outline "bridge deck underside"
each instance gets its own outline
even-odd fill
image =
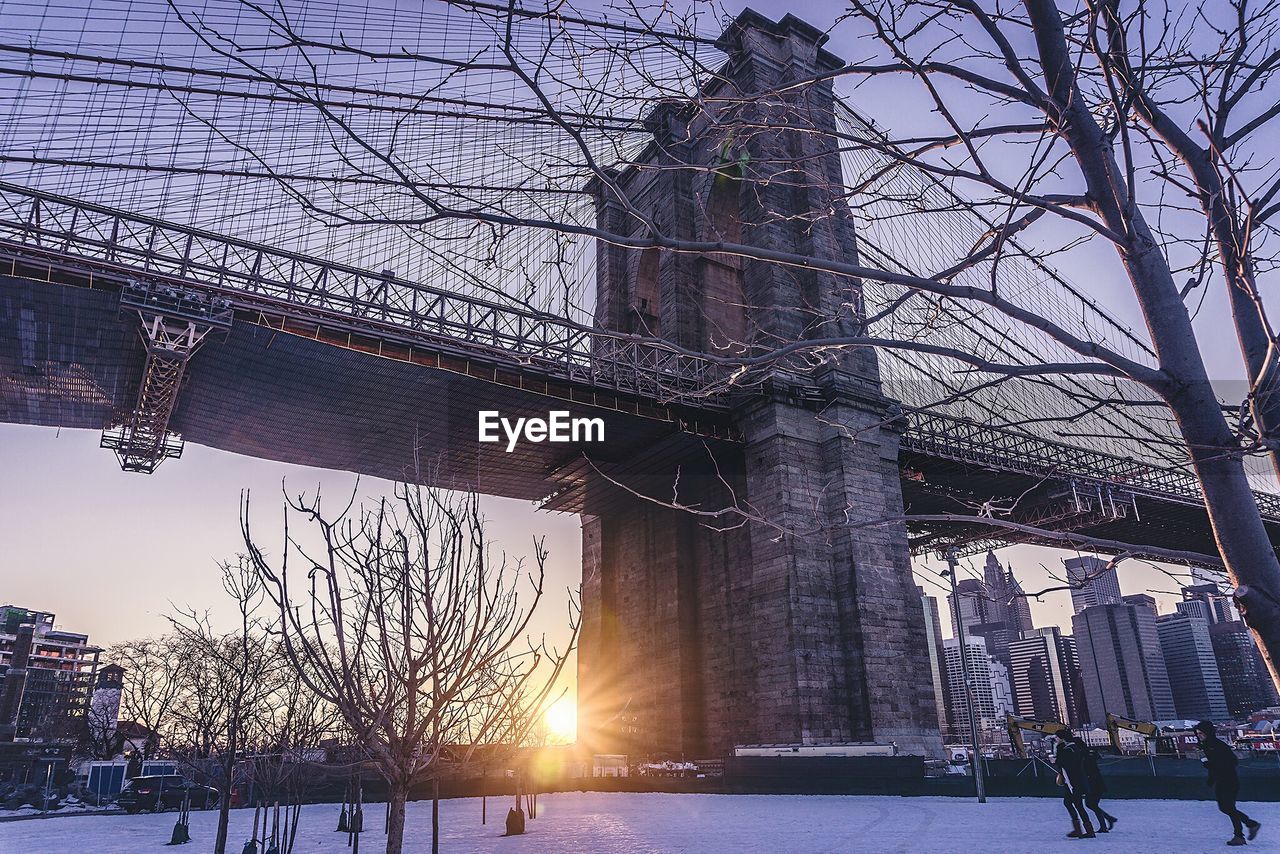
[[[391,479],[414,479],[415,466],[426,483],[536,502],[560,491],[556,510],[584,511],[582,453],[587,451],[603,465],[621,465],[630,458],[646,455],[649,467],[674,466],[673,459],[701,452],[703,441],[680,430],[678,424],[565,401],[455,373],[387,359],[240,322],[224,341],[210,341],[193,355],[170,427],[188,441],[249,456]],[[120,315],[117,293],[0,278],[0,422],[101,430],[115,413],[133,407],[146,355],[135,321]],[[605,444],[520,443],[509,454],[501,444],[477,443],[478,411],[497,410],[506,418],[543,417],[552,409],[605,420]]]
[[[677,423],[569,401],[451,371],[393,360],[237,321],[226,340],[207,343],[192,358],[170,426],[188,441],[249,456],[391,479],[413,479],[416,465],[421,482],[532,501],[558,511],[600,513],[627,496],[599,474],[651,496],[668,499],[674,475],[707,474],[714,454],[716,477],[741,473],[741,446],[688,433]],[[135,404],[146,355],[135,320],[122,315],[117,292],[0,276],[0,422],[96,429]],[[1063,484],[1088,472],[1045,475],[957,461],[946,454],[911,451],[909,441],[901,456],[903,493],[908,515],[951,515],[947,520],[911,524],[913,550],[920,554],[955,545],[972,550],[1012,542],[1063,543],[971,521],[981,515],[1124,542],[1213,555],[1217,551],[1202,507],[1186,500],[1131,496],[1122,513],[1064,513]],[[514,451],[476,441],[478,411],[493,409],[510,418],[545,416],[550,409],[567,409],[576,417],[603,417],[607,442],[588,445],[521,442]],[[1273,542],[1280,543],[1280,524],[1269,518]],[[724,415],[696,414],[714,419],[732,429]]]
[[[1214,556],[1218,550],[1203,508],[1193,503],[1159,499],[1138,493],[1100,506],[1087,480],[1081,483],[1080,493],[1089,506],[1082,512],[1072,497],[1065,477],[1046,478],[1024,472],[1006,471],[905,451],[900,460],[905,472],[902,482],[906,513],[927,516],[954,514],[972,519],[985,514],[995,520],[1038,525],[1055,531]],[[911,524],[912,549],[919,553],[937,551],[954,542],[964,551],[975,552],[1001,543],[1021,542],[1071,548],[1063,541],[960,518],[950,521]],[[1267,517],[1272,543],[1280,543],[1280,524]],[[1100,548],[1096,551],[1115,553],[1116,549]]]

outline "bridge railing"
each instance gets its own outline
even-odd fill
[[[378,325],[394,336],[423,335],[440,348],[518,368],[529,367],[552,376],[663,402],[694,402],[706,408],[721,408],[709,394],[723,373],[716,363],[649,343],[610,336],[551,315],[471,297],[361,269],[7,183],[0,183],[0,243],[17,250],[38,250],[43,258],[57,257],[73,268],[77,263],[112,266],[131,276],[154,276],[212,289],[234,300],[240,294],[273,301],[294,312],[307,310]]]

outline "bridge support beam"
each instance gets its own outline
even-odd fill
[[[821,411],[776,398],[757,405],[742,420],[747,446],[747,500],[766,513],[770,525],[751,524],[752,647],[754,651],[755,693],[760,741],[808,744],[856,741],[892,742],[908,753],[934,753],[940,746],[921,602],[911,571],[902,506],[897,456],[898,440],[884,399],[866,399],[847,386]],[[835,385],[848,378],[832,373],[825,380]]]
[[[182,455],[183,442],[180,435],[170,432],[168,428],[189,359],[211,334],[225,334],[230,327],[232,315],[230,305],[201,291],[191,291],[172,285],[130,282],[121,293],[122,310],[136,314],[140,322],[140,333],[146,347],[146,361],[135,405],[132,410],[117,414],[102,433],[100,446],[115,451],[123,471],[150,473],[164,460]]]

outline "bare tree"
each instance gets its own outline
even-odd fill
[[[81,754],[92,759],[103,760],[110,760],[120,756],[124,748],[125,734],[119,730],[118,710],[113,708],[113,704],[96,702],[96,695],[91,698],[86,710],[79,748]]]
[[[182,640],[173,634],[115,644],[108,651],[109,659],[127,671],[121,690],[120,721],[135,724],[147,733],[143,750],[150,758],[167,743],[167,736],[173,723],[175,705],[184,686]]]
[[[239,758],[246,747],[261,741],[265,712],[278,683],[283,662],[268,632],[269,624],[262,612],[267,597],[249,559],[243,556],[221,566],[224,590],[236,605],[236,626],[229,632],[219,632],[207,610],[189,609],[169,618],[182,645],[181,694],[174,711],[175,724],[171,750],[193,770],[207,773],[220,789],[219,816],[214,845],[215,854],[226,854],[230,803]]]
[[[463,763],[475,746],[503,734],[503,704],[489,702],[494,696],[546,695],[561,671],[571,646],[557,651],[543,641],[525,643],[544,588],[546,551],[536,542],[531,565],[494,550],[475,496],[457,496],[410,486],[398,486],[394,498],[384,498],[371,508],[347,508],[331,517],[323,513],[319,497],[287,499],[283,540],[278,562],[271,559],[251,530],[248,497],[243,504],[242,529],[252,569],[276,608],[286,658],[313,693],[334,707],[386,781],[389,791],[388,854],[403,850],[406,801],[415,785],[440,778],[449,759]],[[299,517],[316,544],[313,550],[290,522]],[[438,850],[438,823],[433,821],[433,850]]]
[[[1123,10],[1118,2],[1090,0],[1068,10],[1045,0],[989,8],[976,0],[908,3],[854,1],[852,13],[881,57],[841,71],[866,78],[905,76],[923,87],[943,125],[935,139],[891,141],[869,133],[861,140],[899,161],[970,188],[1004,225],[920,292],[944,293],[952,275],[1000,252],[1012,237],[1052,221],[1074,239],[1106,245],[1146,322],[1154,361],[1142,365],[1096,340],[1082,340],[1010,305],[994,289],[964,295],[1041,329],[1103,374],[1134,382],[1167,409],[1200,486],[1222,560],[1238,588],[1236,593],[1276,675],[1280,652],[1280,570],[1242,461],[1247,454],[1269,448],[1276,401],[1273,391],[1275,344],[1254,277],[1268,262],[1261,243],[1265,218],[1253,199],[1273,195],[1275,177],[1256,151],[1232,150],[1277,114],[1274,98],[1264,92],[1275,66],[1276,4],[1231,2],[1221,15],[1144,2]],[[1253,428],[1233,429],[1210,383],[1188,302],[1205,267],[1220,269],[1227,284],[1252,386],[1246,401],[1255,421]],[[1201,210],[1177,210],[1167,193],[1170,188],[1190,196]],[[1239,182],[1248,173],[1264,181],[1260,194],[1245,190]],[[1181,128],[1199,125],[1202,138],[1195,143]],[[1189,271],[1193,278],[1183,287],[1176,276]],[[1133,394],[1124,405],[1143,405]]]
[[[322,766],[320,746],[323,741],[340,733],[341,721],[336,709],[315,695],[292,667],[282,666],[274,672],[271,689],[257,707],[253,742],[245,744],[241,769],[253,791],[255,809],[264,808],[265,814],[262,823],[263,851],[273,848],[285,854],[293,851],[301,814],[301,806],[309,790],[328,778],[330,770]],[[276,638],[271,643],[280,662],[287,660]]]

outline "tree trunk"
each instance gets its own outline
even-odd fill
[[[1165,394],[1196,472],[1217,546],[1232,583],[1238,586],[1244,619],[1255,635],[1274,682],[1280,682],[1280,564],[1266,530],[1244,468],[1240,442],[1227,423],[1209,379],[1185,305],[1169,277],[1165,259],[1154,250],[1156,244],[1141,218],[1135,218],[1134,228],[1148,249],[1125,257],[1163,371],[1174,380]]]
[[[1188,444],[1204,495],[1206,507],[1219,549],[1231,581],[1235,584],[1244,620],[1254,633],[1273,680],[1280,686],[1280,609],[1280,565],[1265,529],[1241,460],[1237,454],[1231,454],[1234,443],[1224,421],[1219,429],[1213,422],[1222,420],[1219,412],[1211,416],[1202,406],[1185,413],[1176,404],[1174,410]]]
[[[1274,473],[1280,478],[1280,449],[1271,445],[1280,439],[1280,356],[1272,345],[1273,335],[1268,323],[1250,262],[1237,251],[1236,244],[1241,238],[1224,201],[1219,198],[1206,205],[1206,213],[1209,218],[1222,261],[1235,328],[1250,387],[1254,394],[1250,402],[1255,428],[1268,446],[1268,454]]]
[[[1173,283],[1164,257],[1155,251],[1156,243],[1141,217],[1134,217],[1133,227],[1145,249],[1124,257],[1147,322],[1162,370],[1173,380],[1165,395],[1193,464],[1204,497],[1206,509],[1220,554],[1231,580],[1239,589],[1244,619],[1254,633],[1274,681],[1280,686],[1280,562],[1272,546],[1245,471],[1239,439],[1230,429],[1209,379],[1187,310]]]
[[[1251,223],[1240,223],[1228,201],[1231,197],[1214,162],[1225,149],[1221,136],[1215,136],[1208,149],[1193,140],[1189,133],[1152,99],[1139,78],[1132,77],[1135,109],[1180,158],[1192,176],[1218,252],[1218,261],[1223,271],[1240,349],[1251,388],[1255,393],[1250,402],[1255,427],[1266,443],[1274,472],[1280,476],[1280,405],[1280,354],[1272,344],[1274,337],[1258,287],[1250,239]],[[1104,13],[1108,30],[1119,44],[1124,44],[1124,26],[1112,8]]]
[[[389,808],[386,832],[386,854],[401,854],[404,841],[404,833],[408,788],[406,784],[396,782],[389,785]]]
[[[230,800],[232,795],[232,774],[234,770],[234,763],[230,768],[223,762],[222,767],[223,786],[219,801],[219,815],[214,845],[214,854],[225,854],[228,836]]]
[[[1272,548],[1244,470],[1239,442],[1230,430],[1210,383],[1189,313],[1172,276],[1169,263],[1139,207],[1131,203],[1126,174],[1116,161],[1111,140],[1102,130],[1077,86],[1072,50],[1064,33],[1062,14],[1055,0],[1025,0],[1050,100],[1046,114],[1069,143],[1097,214],[1112,231],[1126,237],[1116,247],[1144,316],[1162,373],[1168,378],[1159,390],[1174,414],[1198,478],[1221,557],[1234,584],[1238,585],[1246,622],[1254,632],[1274,680],[1280,682],[1280,562]]]
[[[1183,156],[1203,194],[1202,206],[1209,222],[1220,257],[1238,340],[1250,387],[1254,394],[1250,402],[1255,428],[1269,446],[1280,437],[1280,353],[1272,346],[1273,336],[1258,289],[1252,262],[1248,252],[1246,230],[1239,227],[1226,199],[1226,191],[1206,153],[1197,151]],[[1274,472],[1280,478],[1280,448],[1268,447],[1268,455]]]
[[[301,801],[301,794],[293,796],[297,798],[293,805],[290,816],[290,824],[286,854],[292,854],[295,843],[300,815]]]

